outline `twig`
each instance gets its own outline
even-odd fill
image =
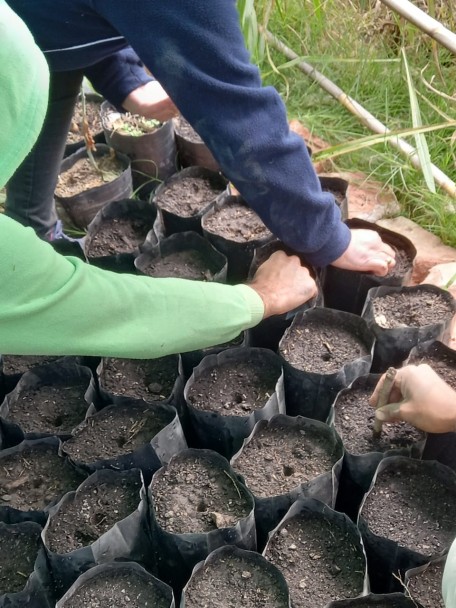
[[[381,388],[379,392],[376,409],[385,406],[388,402],[389,398],[397,372],[396,368],[390,367],[387,371]],[[382,422],[376,418],[374,422],[373,433],[374,438],[378,439],[380,437],[382,430]]]

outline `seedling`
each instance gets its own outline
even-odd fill
[[[391,391],[393,386],[397,371],[394,367],[389,367],[387,371],[378,397],[376,409],[385,406],[388,402]],[[382,422],[376,418],[374,422],[373,432],[373,436],[375,439],[379,439],[381,435],[382,429]]]
[[[114,130],[123,134],[138,137],[153,132],[161,125],[160,121],[153,119],[147,119],[141,116],[128,114],[127,114],[116,119],[113,123]]]

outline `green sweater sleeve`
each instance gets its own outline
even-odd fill
[[[43,354],[93,355],[132,358],[153,358],[225,342],[235,337],[243,330],[257,324],[263,316],[264,308],[260,296],[247,285],[230,286],[177,279],[158,279],[107,272],[91,266],[76,258],[66,258],[57,254],[50,245],[38,239],[32,229],[23,227],[6,217],[0,215],[0,241],[1,245],[0,272],[0,352],[4,354]]]

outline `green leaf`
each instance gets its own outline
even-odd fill
[[[418,132],[414,135],[415,139],[416,148],[424,178],[428,188],[432,193],[436,193],[436,188],[434,178],[432,173],[431,160],[426,139],[422,132]],[[417,128],[422,127],[422,123],[421,114],[415,89],[413,83],[409,66],[404,48],[401,49],[406,75],[410,102],[410,106],[413,126]]]

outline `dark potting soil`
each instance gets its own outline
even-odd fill
[[[378,476],[375,483],[362,508],[361,515],[373,533],[381,537],[386,537],[402,546],[422,554],[430,556],[448,548],[456,535],[456,521],[454,516],[456,505],[456,493],[443,485],[441,480],[432,477],[425,471],[417,471],[412,465],[402,464],[400,469],[396,470],[387,469]]]
[[[99,168],[98,172],[87,158],[82,158],[75,162],[73,166],[66,171],[61,173],[59,177],[55,192],[57,196],[62,198],[71,197],[82,192],[102,185],[115,179],[124,171],[125,167],[116,157],[107,156],[95,159]]]
[[[79,425],[75,430],[72,438],[64,442],[63,449],[74,461],[88,463],[116,458],[131,453],[150,442],[156,434],[170,422],[169,417],[154,407],[140,404],[109,407],[102,410]]]
[[[92,236],[86,252],[88,257],[95,257],[106,256],[121,253],[130,253],[136,250],[144,241],[148,232],[151,228],[151,225],[147,225],[142,219],[123,217],[103,220],[97,232]]]
[[[103,359],[100,380],[104,389],[114,395],[121,395],[148,400],[159,401],[167,399],[171,393],[178,374],[177,364],[175,356],[167,356],[156,359],[145,360],[137,359],[125,359],[107,358]]]
[[[390,245],[395,252],[395,266],[387,273],[386,278],[401,277],[405,276],[412,268],[413,264],[413,260],[409,257],[406,251],[398,248],[392,245]]]
[[[113,527],[115,523],[124,519],[136,510],[140,501],[141,482],[138,474],[137,479],[132,477],[117,479],[113,479],[108,482],[99,482],[79,490],[75,497],[74,501],[65,503],[51,518],[46,533],[47,545],[51,551],[61,554],[67,553],[91,544]]]
[[[185,176],[175,181],[166,186],[161,192],[157,194],[156,203],[159,208],[170,212],[181,217],[192,217],[196,215],[212,202],[223,192],[224,188],[215,189],[210,179],[203,177],[199,177]]]
[[[169,608],[170,603],[152,581],[146,579],[133,571],[119,573],[118,571],[108,571],[99,574],[83,584],[73,596],[65,601],[65,608]]]
[[[280,374],[280,370],[274,369],[263,361],[241,365],[237,362],[231,362],[208,369],[190,387],[187,398],[190,404],[197,410],[214,411],[221,415],[240,416],[248,416],[254,411],[262,408],[274,392],[276,384]]]
[[[444,566],[444,562],[440,562],[431,565],[423,572],[414,576],[409,579],[405,592],[408,597],[424,606],[431,608],[446,608],[442,598],[442,581]]]
[[[75,106],[71,123],[67,138],[67,144],[75,143],[83,140],[84,138],[82,125],[84,117],[82,102],[78,101]],[[89,126],[89,129],[92,135],[103,131],[100,113],[100,103],[86,100],[85,105],[85,117]]]
[[[55,361],[60,357],[52,356],[34,356],[12,355],[2,355],[3,373],[7,375],[20,374],[24,373],[35,367],[48,364]]]
[[[154,475],[151,486],[156,517],[160,526],[168,532],[180,534],[189,533],[204,533],[221,528],[233,527],[240,520],[248,516],[252,508],[244,488],[226,471],[205,455],[170,460],[169,464]]]
[[[335,412],[334,425],[344,444],[345,449],[352,454],[362,454],[375,451],[382,452],[394,449],[406,448],[425,438],[425,434],[404,422],[383,425],[381,435],[378,439],[373,437],[373,429],[375,418],[375,410],[369,403],[369,399],[372,393],[372,389],[355,388],[348,391],[344,394],[339,396],[335,405]]]
[[[243,204],[232,204],[222,205],[204,219],[204,228],[209,232],[223,237],[230,241],[239,242],[247,242],[272,237],[272,234],[259,217],[254,211]]]
[[[21,453],[17,453],[2,459],[0,465],[0,506],[7,506],[24,511],[35,510],[42,510],[47,506],[61,498],[64,494],[77,488],[86,476],[73,468],[67,460],[58,456],[52,447],[44,449],[33,446],[27,448]]]
[[[175,119],[175,129],[177,134],[191,143],[200,144],[204,143],[199,135],[193,128],[183,117],[184,116],[180,116]]]
[[[84,419],[89,405],[84,399],[84,395],[87,389],[87,382],[69,386],[42,386],[31,388],[21,394],[10,406],[8,419],[19,425],[24,432],[29,433],[33,432],[55,434],[66,434],[71,433],[72,429]]]
[[[367,347],[353,332],[341,326],[340,320],[313,320],[300,326],[290,327],[282,340],[279,351],[289,364],[298,369],[304,371],[323,374],[329,374],[336,373],[347,363],[369,354]]]
[[[24,588],[28,578],[33,571],[40,543],[40,530],[27,530],[16,526],[6,527],[1,527],[0,534],[0,544],[1,548],[0,557],[0,597],[5,593],[15,593],[20,591]]]
[[[295,517],[288,520],[280,530],[271,538],[264,555],[282,571],[288,584],[293,608],[324,608],[329,601],[354,597],[360,594],[363,589],[365,564],[360,546],[355,546],[352,540],[341,529],[328,519],[320,517],[299,518]]]
[[[232,465],[235,470],[244,477],[247,486],[256,497],[270,497],[287,493],[297,486],[331,470],[338,458],[333,446],[326,437],[312,428],[304,429],[290,426],[280,427],[268,425],[264,427],[244,448],[238,459]]]
[[[418,327],[442,323],[442,319],[447,319],[453,314],[448,302],[442,298],[439,294],[422,291],[420,292],[398,292],[376,297],[372,301],[375,321],[381,327],[387,329],[405,327]]]
[[[288,599],[285,590],[278,585],[276,578],[258,560],[231,555],[233,556],[223,556],[204,566],[192,577],[185,592],[185,608],[207,608],[216,606],[220,608],[279,608],[289,608]]]
[[[427,353],[422,355],[411,356],[408,363],[417,365],[423,363],[430,365],[437,374],[454,389],[456,390],[456,359],[441,353]]]
[[[202,253],[196,250],[189,249],[184,251],[174,252],[161,258],[159,257],[150,261],[149,265],[141,270],[147,275],[156,278],[171,277],[203,281],[211,281],[216,270],[213,263],[209,269],[210,264]]]

